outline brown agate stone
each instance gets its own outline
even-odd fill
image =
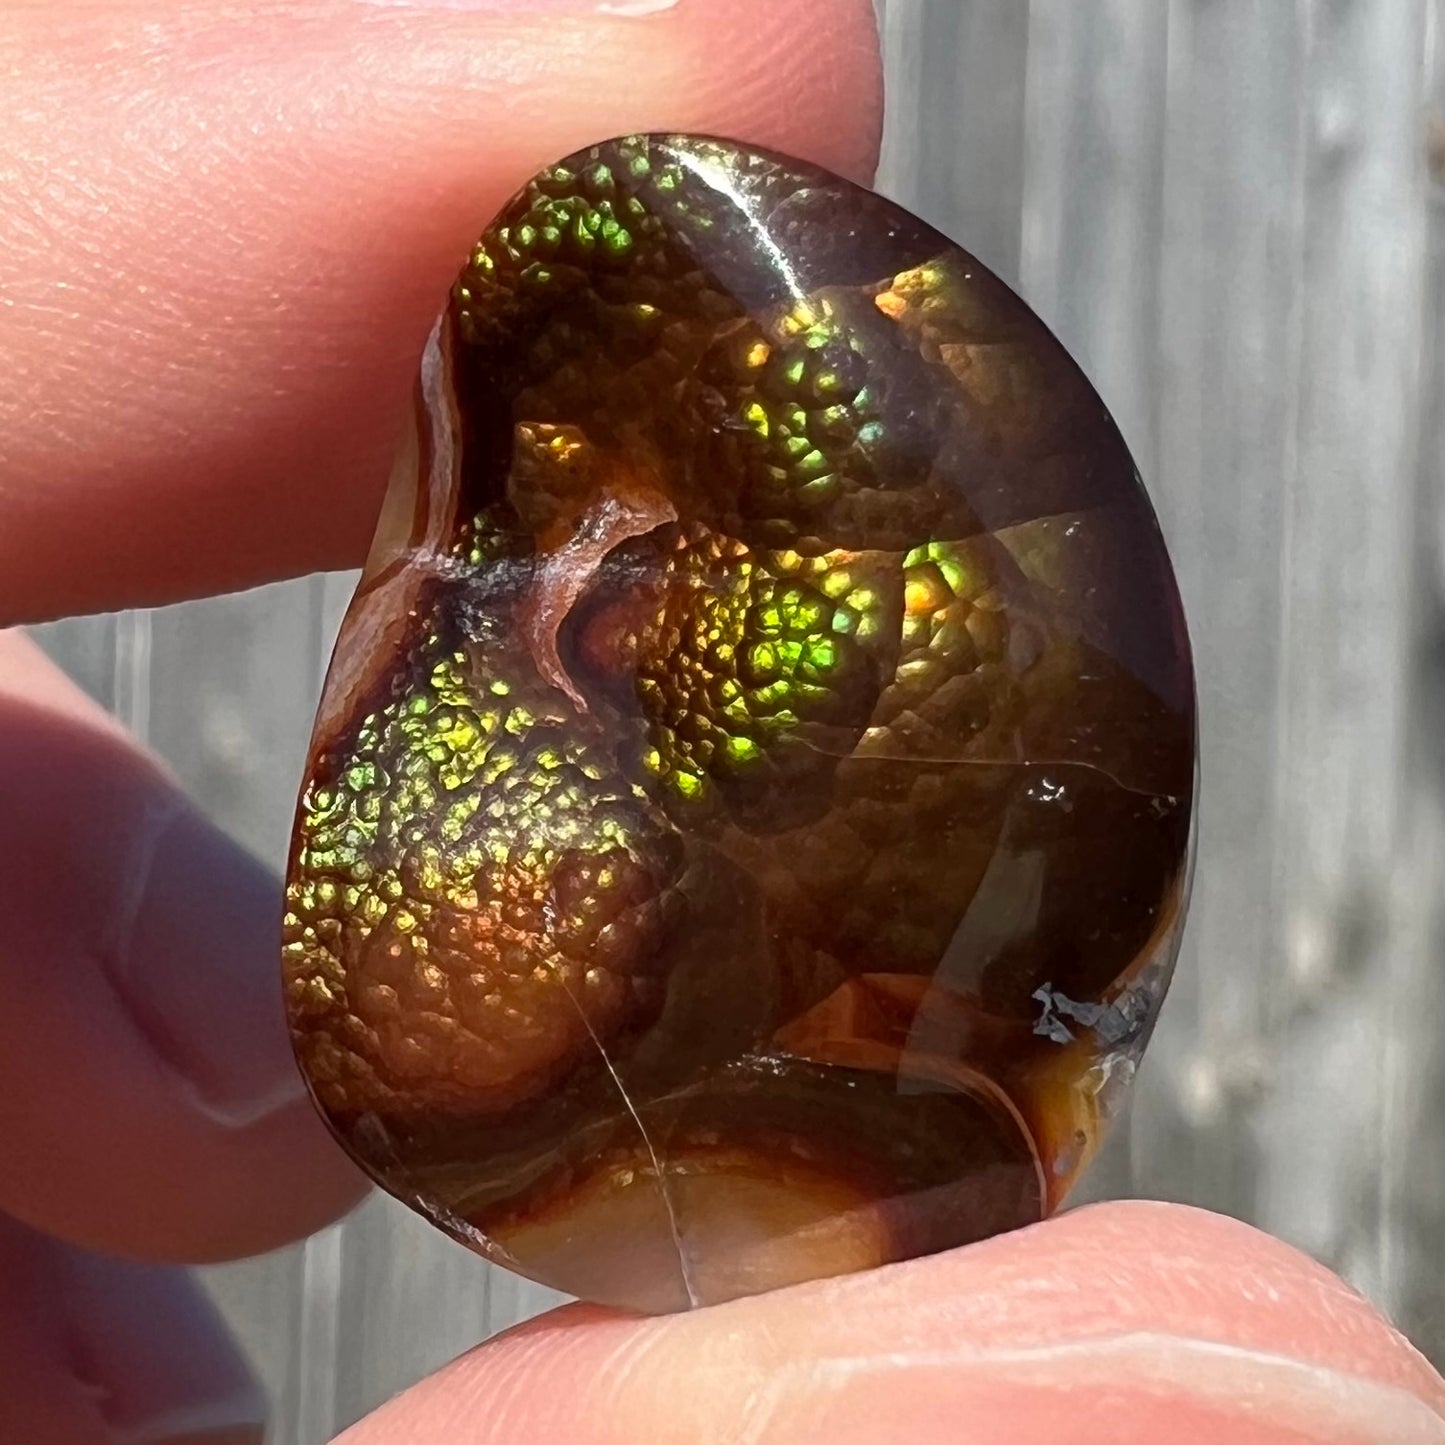
[[[593,147],[536,177],[479,240],[425,354],[416,428],[333,662],[300,805],[289,879],[284,978],[296,1049],[319,1106],[346,1147],[384,1187],[490,1258],[562,1290],[643,1310],[670,1310],[941,1249],[1037,1220],[1058,1206],[1117,1109],[1163,998],[1184,909],[1195,754],[1192,675],[1179,599],[1155,520],[1121,437],[1085,377],[1025,305],[965,252],[887,201],[794,160],[688,136],[642,136]]]

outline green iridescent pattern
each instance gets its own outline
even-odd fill
[[[506,333],[508,322],[530,297],[568,291],[593,282],[599,275],[643,272],[660,276],[675,271],[665,227],[636,191],[620,194],[614,166],[599,157],[582,166],[558,165],[540,174],[529,184],[523,202],[508,220],[481,237],[453,291],[455,314],[463,338],[474,345]],[[645,179],[664,193],[681,191],[684,177],[676,163],[654,168],[645,143],[622,144],[619,161],[632,186]],[[646,320],[647,303],[635,303],[643,307],[640,319]]]
[[[450,556],[465,561],[469,567],[479,570],[510,559],[526,556],[530,549],[529,540],[500,522],[494,509],[484,509],[459,524],[449,547]]]
[[[868,369],[863,340],[838,316],[839,302],[824,296],[797,302],[766,329],[750,323],[734,329],[708,354],[707,375],[725,389],[731,403],[726,425],[738,436],[743,475],[736,502],[744,515],[765,522],[762,538],[787,544],[823,522],[828,510],[867,468],[869,451],[882,440],[884,429],[867,382]]]
[[[656,1003],[646,978],[656,959],[659,899],[671,873],[652,818],[608,762],[536,705],[523,701],[499,675],[482,694],[473,683],[477,658],[445,648],[435,633],[419,652],[409,684],[394,685],[392,699],[362,718],[343,758],[303,795],[296,857],[284,925],[284,955],[307,979],[291,998],[298,1016],[319,1018],[350,1008],[312,1072],[319,1094],[340,1093],[371,1058],[385,1060],[386,1077],[369,1074],[368,1088],[388,1097],[409,1080],[416,1092],[397,1102],[409,1110],[496,1104],[534,1092],[578,1046],[590,1027],[604,1037]],[[360,967],[369,979],[365,991],[347,993],[347,973]],[[447,1060],[450,1083],[435,1085],[441,1059]]]
[[[681,798],[707,800],[714,784],[737,805],[755,792],[759,781],[776,786],[783,767],[793,772],[831,767],[865,724],[878,689],[866,645],[879,636],[879,598],[858,576],[848,554],[806,559],[793,552],[753,554],[743,545],[704,531],[679,535],[662,568],[662,607],[636,642],[638,700],[648,723],[647,768]]]
[[[935,541],[912,550],[903,560],[904,608],[898,677],[911,680],[918,690],[934,693],[950,679],[972,673],[979,667],[1005,668],[1011,625],[1011,602],[1016,612],[1022,587],[1011,598],[996,580],[1003,559],[1001,551],[986,541]]]

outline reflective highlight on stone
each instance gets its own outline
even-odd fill
[[[297,1053],[320,1107],[345,1145],[383,1186],[489,1257],[564,1291],[647,1310],[674,1309],[958,1245],[1042,1218],[1061,1201],[1120,1104],[1166,988],[1184,910],[1195,750],[1192,674],[1178,596],[1155,521],[1119,433],[1083,376],[1027,307],[965,252],[883,199],[792,160],[703,139],[653,135],[600,145],[537,176],[479,241],[426,352],[414,442],[402,460],[329,677],[296,826],[285,925],[286,994]]]

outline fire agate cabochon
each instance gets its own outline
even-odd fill
[[[720,141],[658,134],[599,144],[536,176],[478,241],[426,352],[414,440],[388,498],[370,563],[337,645],[298,812],[285,915],[285,988],[296,1051],[319,1106],[346,1147],[384,1187],[490,1258],[564,1291],[643,1310],[675,1309],[943,1249],[1040,1219],[1060,1202],[1122,1100],[1165,990],[1184,910],[1195,755],[1192,667],[1176,587],[1154,517],[1119,432],[1080,371],[1026,305],[967,253],[888,201],[801,162]]]

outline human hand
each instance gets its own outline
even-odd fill
[[[109,5],[57,0],[0,16],[0,175],[0,348],[11,380],[0,393],[0,621],[166,601],[361,561],[427,327],[469,242],[522,177],[582,144],[627,130],[665,128],[738,135],[864,179],[876,148],[879,102],[871,7],[864,0],[438,1],[430,5],[346,0],[121,0]],[[315,1118],[288,1053],[281,1013],[275,883],[186,804],[163,771],[15,634],[0,636],[0,877],[7,925],[0,966],[0,1441],[34,1445],[256,1441],[260,1406],[243,1365],[198,1293],[170,1263],[245,1255],[305,1234],[349,1206],[360,1185]],[[1445,1442],[1445,1384],[1377,1314],[1324,1270],[1246,1226],[1165,1205],[1089,1209],[970,1250],[666,1320],[634,1321],[581,1306],[532,1324],[467,1356],[348,1433],[350,1445],[521,1441],[921,1445],[967,1438],[971,1445],[1245,1445]]]

